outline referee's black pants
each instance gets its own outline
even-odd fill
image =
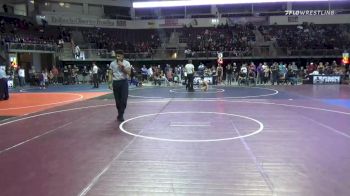
[[[98,74],[93,74],[93,80],[94,88],[99,88],[99,81]]]
[[[9,99],[9,95],[8,88],[7,80],[6,78],[2,78],[1,80],[0,78],[0,100],[5,100]]]
[[[188,79],[188,91],[193,91],[194,89],[193,85],[194,75],[193,74],[189,74],[187,75]]]
[[[124,114],[125,109],[127,105],[128,91],[128,80],[126,79],[124,80],[113,80],[113,91],[115,99],[116,105],[116,107],[118,111],[118,118],[122,118]]]

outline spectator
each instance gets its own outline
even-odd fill
[[[7,4],[3,4],[3,7],[4,13],[8,13],[8,8]]]
[[[92,65],[93,65],[92,71],[93,79],[93,84],[94,84],[93,88],[99,88],[99,79],[98,74],[99,68],[96,64],[94,61]]]
[[[232,84],[232,81],[233,69],[230,63],[227,65],[226,72],[226,76],[227,84],[230,85]]]
[[[24,87],[25,85],[25,69],[19,66],[18,75],[19,79],[19,83],[20,87]]]
[[[80,48],[77,44],[75,47],[75,58],[78,59],[80,58]]]
[[[297,76],[296,71],[291,68],[293,67],[289,67],[287,71],[287,75],[286,73],[287,78],[286,78],[288,82],[292,83],[290,84],[292,85],[296,85],[297,83]]]

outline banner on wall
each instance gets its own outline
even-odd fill
[[[308,23],[321,24],[348,24],[349,20],[350,14],[340,14],[338,15],[296,15],[298,16],[293,15],[289,16],[290,15],[284,16],[269,16],[269,24],[272,25],[276,24],[277,25],[285,25],[298,24],[302,24],[306,22]]]
[[[13,80],[9,80],[7,81],[8,85],[8,88],[13,88]]]
[[[312,79],[313,84],[340,84],[341,80],[341,77],[339,76],[335,76],[319,75],[314,75],[313,74]]]
[[[151,21],[147,22],[149,28],[157,28],[157,25],[155,21]]]
[[[160,27],[174,27],[183,26],[183,24],[180,24],[178,19],[165,19],[164,22],[164,24],[159,24]]]
[[[209,76],[205,76],[204,79],[204,81],[208,82],[208,84],[213,84],[213,77]],[[202,80],[201,77],[194,77],[193,83],[197,85],[198,85],[201,80]]]
[[[43,18],[51,25],[60,25],[73,26],[71,25],[78,26],[82,26],[103,27],[107,27],[105,28],[111,27],[109,28],[116,27],[126,27],[127,25],[127,21],[123,20],[100,19],[94,18],[85,18],[77,16],[56,16],[51,15],[47,16],[37,16],[37,22],[43,20]]]

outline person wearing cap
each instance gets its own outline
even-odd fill
[[[124,55],[123,51],[119,50],[115,52],[116,54],[116,60],[110,63],[110,68],[112,72],[112,86],[117,109],[118,111],[118,115],[117,119],[120,123],[124,121],[124,113],[127,105],[128,91],[128,77],[130,76],[131,70],[131,66],[129,62],[124,59]]]

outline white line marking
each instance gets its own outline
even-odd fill
[[[46,104],[36,105],[30,106],[18,107],[14,108],[10,108],[0,109],[0,111],[14,110],[30,108],[36,107],[40,107],[54,105],[70,102],[79,101],[77,100],[81,100],[85,97],[83,95],[70,93],[50,93],[53,94],[68,94],[75,95],[79,96],[79,98],[65,101],[52,103]],[[39,94],[38,92],[37,94]]]
[[[217,90],[215,92],[209,91],[203,91],[199,89],[196,90],[198,91],[191,92],[185,91],[187,90],[183,91],[176,91],[177,89],[170,89],[169,92],[174,93],[221,93],[226,91],[223,89],[211,88],[207,90],[213,89]],[[179,90],[183,90],[185,89],[180,89]]]
[[[129,97],[140,98],[154,99],[162,99],[165,97],[150,97],[142,96],[130,95],[129,93]]]
[[[229,97],[211,98],[206,98],[208,99],[212,99],[216,100],[221,99],[238,99],[249,98],[260,97],[271,96],[275,95],[279,93],[280,92],[274,89],[258,87],[239,87],[237,88],[241,88],[252,89],[250,88],[262,89],[267,90],[274,91],[274,93],[258,95],[247,96],[243,96],[239,97],[240,96],[234,97]],[[160,99],[164,98],[167,99],[167,97],[152,97],[142,96],[130,95],[129,93],[129,97],[143,98],[148,99],[152,99],[152,98],[156,99]],[[173,100],[176,99],[186,99],[184,98],[172,98]],[[142,88],[138,89],[141,90]],[[172,88],[170,91],[173,90]],[[183,92],[186,93],[188,92]],[[137,90],[136,88],[135,90]],[[193,99],[192,97],[191,99]]]
[[[2,119],[4,120],[0,120],[0,123],[10,121],[16,118],[17,118],[17,116],[13,116],[13,117]]]
[[[201,125],[197,124],[199,125],[169,125],[172,127],[208,127],[211,125]]]
[[[273,196],[274,194],[274,186],[267,174],[264,170],[261,165],[263,164],[257,159],[257,158],[251,149],[248,144],[242,136],[240,139],[242,144],[243,144],[246,150],[253,161],[259,172],[263,178],[270,190],[271,190],[272,194]],[[240,132],[239,131],[233,122],[231,120],[231,123],[236,133],[240,136],[241,136]]]
[[[113,158],[111,162],[96,176],[93,179],[79,194],[78,196],[85,196],[91,189],[99,180],[101,176],[109,170],[112,165],[113,162],[118,159],[125,150],[135,141],[137,137],[135,137],[121,150],[123,151],[119,152],[117,156]],[[141,134],[143,130],[142,130],[138,133]]]
[[[115,106],[115,104],[102,104],[104,105],[99,105],[89,106],[74,108],[61,110],[50,112],[38,114],[31,116],[26,117],[17,119],[10,121],[2,123],[0,123],[0,127],[5,125],[20,121],[34,118],[42,116],[44,116],[59,113],[67,112],[71,111],[87,109],[94,108],[104,107],[109,106]],[[159,101],[149,100],[151,101],[147,101],[129,102],[130,103],[149,103],[158,102],[168,102],[166,101]]]
[[[79,87],[72,87],[74,88],[63,89],[67,91],[61,91],[62,93],[79,92],[87,92],[85,91],[94,92],[110,92],[112,91],[107,88],[95,89],[89,89],[89,87],[86,88],[88,89],[82,89]],[[46,92],[41,89],[37,87],[38,88],[33,88],[23,89],[19,90],[19,92],[24,93],[41,93]],[[52,86],[52,88],[48,87],[50,88],[45,89],[47,93],[57,93],[54,91],[50,91],[51,90],[55,90],[55,88],[55,87],[58,87],[58,86]],[[30,91],[32,90],[41,90],[37,92],[35,91]],[[59,91],[60,89],[58,88],[58,89]],[[49,91],[47,91],[48,89]],[[57,90],[57,88],[56,89]]]
[[[199,99],[192,100],[190,99],[179,99],[177,100],[173,100],[171,101],[178,102],[201,101],[205,102],[216,101],[214,102],[221,101],[223,102],[238,103],[257,104],[272,105],[288,107],[306,109],[314,110],[319,111],[328,112],[346,115],[350,115],[350,113],[346,112],[328,109],[322,108],[303,106],[297,105],[281,104],[275,103],[259,102],[247,101],[227,100],[219,100]],[[1,123],[0,122],[0,127],[9,124],[21,121],[38,117],[43,116],[59,113],[67,112],[71,111],[80,110],[86,109],[103,107],[110,106],[115,106],[115,104],[106,104],[102,105],[98,105],[90,106],[75,108],[68,109],[50,112],[35,115],[17,119]],[[168,99],[164,99],[160,100],[156,100],[136,101],[130,101],[129,103],[133,104],[144,103],[164,103],[168,102]]]
[[[304,106],[296,105],[284,104],[274,103],[270,102],[272,103],[264,102],[254,102],[246,101],[242,101],[240,102],[251,103],[256,103],[268,105],[273,105],[289,107],[299,108],[315,110],[330,112],[341,114],[350,115],[350,113],[341,111],[327,109],[314,107]],[[233,101],[227,101],[230,102],[235,102]]]
[[[186,121],[180,122],[182,121],[173,121],[169,123],[172,124],[204,124],[209,125],[212,123],[210,122],[202,121],[204,122],[196,121],[198,122],[194,121]]]
[[[311,121],[320,126],[328,129],[340,135],[341,135],[350,139],[350,135],[347,134],[334,128],[319,122],[315,120],[305,116],[302,116],[302,117]]]
[[[175,127],[204,127],[211,126],[211,123],[209,122],[170,122],[170,125],[168,126]]]
[[[77,195],[80,196],[85,196],[97,182],[98,182],[102,175],[104,175],[110,168],[115,160],[117,160],[125,151],[136,139],[138,137],[134,137],[117,155],[117,156],[112,159],[108,164],[98,175],[94,177],[90,183]]]
[[[22,89],[18,91],[21,92],[28,92],[28,90],[33,90],[31,89],[38,90],[40,88],[29,88],[27,89]]]
[[[172,99],[172,101],[177,102],[187,102],[192,101],[215,102],[219,101],[223,102],[240,103],[256,104],[273,105],[289,107],[306,109],[322,111],[335,113],[347,115],[350,115],[350,113],[341,111],[328,109],[322,108],[313,107],[296,105],[287,104],[283,104],[270,102],[252,101],[244,100],[236,101],[238,100],[229,100],[221,99],[217,100],[207,99],[192,99],[194,100],[188,99],[183,98],[181,99]]]
[[[5,152],[15,148],[29,142],[37,139],[43,136],[51,133],[69,125],[73,123],[72,122],[68,122],[70,123],[67,123],[56,128],[48,131],[44,133],[31,138],[17,144],[13,146],[12,146],[0,151],[0,155],[1,154]]]
[[[115,160],[117,160],[126,150],[136,139],[138,137],[134,137],[122,150],[122,151],[118,153],[116,157],[114,157],[111,161],[98,175],[94,177],[90,183],[80,192],[78,196],[85,196],[97,182],[98,182],[102,175],[104,175],[110,168]],[[138,133],[140,134],[144,131],[142,130]]]
[[[193,111],[191,112],[188,111],[184,112],[172,112],[156,113],[143,115],[131,118],[126,120],[122,123],[120,124],[119,129],[123,132],[130,135],[137,137],[154,140],[162,141],[175,142],[212,142],[225,141],[232,140],[240,138],[252,136],[259,133],[263,130],[264,126],[261,122],[255,119],[246,116],[234,114],[225,113],[213,112],[201,112]],[[160,138],[141,135],[140,134],[136,134],[129,132],[124,129],[124,125],[130,121],[141,118],[158,115],[165,115],[168,114],[214,114],[231,116],[238,117],[246,119],[253,121],[259,125],[259,128],[251,133],[242,136],[226,138],[212,139],[195,140],[175,139]]]

